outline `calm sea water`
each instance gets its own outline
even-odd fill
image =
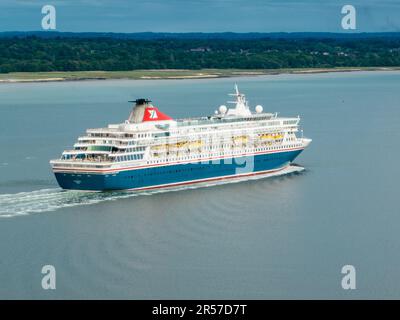
[[[312,75],[287,75],[232,79],[147,81],[99,81],[0,85],[0,298],[257,298],[400,298],[400,235],[399,174],[400,72],[362,72]],[[48,164],[49,159],[55,158],[89,127],[99,127],[126,120],[131,108],[127,101],[139,97],[149,97],[164,112],[174,117],[209,115],[224,101],[236,81],[253,105],[262,104],[265,110],[291,116],[301,115],[305,136],[313,138],[313,144],[295,161],[307,169],[301,173],[206,188],[136,196],[123,193],[100,194],[60,192]],[[346,291],[341,288],[341,267],[347,264],[355,265],[357,273],[357,290]],[[41,267],[48,264],[55,265],[58,289],[45,291],[41,286]]]

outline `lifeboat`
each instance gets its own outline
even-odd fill
[[[265,140],[275,140],[282,139],[283,137],[283,135],[279,133],[276,133],[272,134],[263,134],[259,135],[260,139]]]
[[[178,149],[182,148],[188,145],[189,143],[187,141],[183,141],[181,142],[180,142],[169,144],[156,145],[151,147],[151,150],[161,150],[177,148]]]
[[[246,136],[235,136],[237,137],[233,137],[233,141],[236,143],[247,143],[248,139],[248,137]]]
[[[269,139],[273,139],[273,136],[270,134],[262,134],[258,137],[260,137],[260,139],[264,140]]]
[[[275,134],[274,137],[275,140],[278,140],[283,138],[283,135],[281,134]]]
[[[196,140],[198,141],[193,141],[188,143],[188,148],[200,148],[203,144],[204,143],[200,140]]]

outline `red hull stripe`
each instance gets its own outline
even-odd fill
[[[277,153],[289,151],[303,150],[305,148],[301,147],[299,148],[291,148],[273,151],[262,152],[258,152],[249,154],[243,154],[235,155],[227,157],[219,157],[201,158],[193,159],[189,161],[180,161],[166,163],[162,163],[147,165],[140,166],[124,167],[112,169],[90,169],[68,168],[57,168],[52,171],[56,172],[79,172],[96,173],[94,172],[103,173],[108,173],[140,169],[152,167],[156,167],[167,166],[177,164],[184,164],[200,162],[212,160],[225,159],[236,158],[244,156],[249,156],[262,154]]]

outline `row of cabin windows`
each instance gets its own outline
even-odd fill
[[[178,131],[171,131],[169,132],[162,132],[156,133],[150,134],[152,133],[146,133],[138,134],[137,137],[139,138],[156,137],[154,138],[160,137],[173,135],[178,134]],[[213,127],[211,127],[193,128],[193,129],[189,131],[188,130],[179,132],[179,134],[185,134],[193,132],[194,128],[195,130],[194,131],[208,131],[211,129],[217,130],[220,128],[217,126]],[[262,123],[262,125],[272,126],[276,125],[280,125],[280,121],[273,121],[266,123]],[[283,124],[296,124],[298,120],[286,120],[288,121],[283,121]],[[246,118],[245,120],[247,121],[254,120],[261,120],[259,119]],[[236,127],[233,125],[229,127]]]
[[[167,132],[147,133],[141,133],[137,134],[137,138],[144,138],[153,137],[168,136],[172,133],[173,134],[177,134],[176,130],[171,132]],[[88,133],[88,136],[93,137],[118,137],[110,133]],[[266,123],[261,123],[261,125],[273,126],[274,125],[280,125],[280,121],[270,121]],[[298,120],[286,120],[282,122],[285,125],[292,124],[296,124]],[[218,129],[219,127],[220,126],[215,126],[213,127],[206,127],[196,128],[198,129],[207,131],[211,129]],[[265,120],[262,118],[245,118],[240,120],[241,121],[246,121]],[[127,134],[129,133],[122,135],[123,138],[136,138],[136,134]],[[234,125],[229,126],[234,128]],[[117,136],[120,137],[122,136]]]
[[[119,156],[115,157],[115,161],[118,162],[124,161],[137,160],[143,159],[143,154],[135,154],[131,155]]]
[[[160,132],[152,134],[153,137],[156,138],[162,137],[166,137],[170,136],[170,132]]]
[[[145,151],[145,148],[147,147],[141,146],[140,147],[128,148],[127,147],[126,152],[134,152],[141,151]]]
[[[135,134],[131,134],[127,133],[122,135],[118,135],[111,133],[87,133],[87,136],[92,137],[96,137],[113,138],[121,138],[119,137],[128,138],[135,138],[136,136]]]
[[[284,125],[296,124],[298,120],[286,120],[284,121],[283,122]]]
[[[176,134],[179,132],[174,132],[163,132],[153,134],[149,133],[142,133],[137,135],[137,139],[138,138],[156,137],[154,138],[169,136],[172,134]],[[128,145],[133,145],[137,143],[136,141],[130,141],[129,140]],[[192,133],[194,131],[188,131],[184,132],[180,132],[181,135],[184,134]],[[296,121],[298,120],[293,120]],[[259,132],[262,133],[264,132]],[[215,129],[217,129],[216,127]]]
[[[173,174],[183,172],[190,172],[203,170],[209,166],[200,166],[198,167],[194,167],[186,168],[171,170],[153,171],[151,171],[147,173],[143,174],[146,176],[158,175],[163,174]]]
[[[216,156],[220,155],[221,156],[226,155],[226,153],[221,152],[219,153],[199,154],[183,157],[177,157],[176,160],[189,160],[199,158],[212,156]],[[300,146],[298,145],[286,145],[282,146],[268,147],[260,148],[256,148],[251,151],[260,151],[273,150],[280,149],[295,148]],[[149,161],[146,163],[161,163],[165,162],[166,158],[162,160],[157,160]],[[232,154],[240,154],[244,151],[246,152],[246,150],[245,150],[238,150],[231,153]],[[170,157],[170,153],[166,153],[168,154],[166,155]]]
[[[78,159],[81,160],[98,160],[96,161],[103,160],[109,160],[108,156],[103,154],[104,155],[96,154],[87,154],[84,153],[80,154],[66,154],[62,155],[61,159],[64,160]]]
[[[243,145],[247,145],[247,144],[243,142],[244,143],[230,144],[223,144],[219,146],[208,146],[202,149],[205,150],[221,149],[228,148],[233,148],[242,147]],[[280,140],[275,140],[275,144],[276,143],[282,142],[282,139],[278,139]],[[196,149],[198,148],[193,148]]]

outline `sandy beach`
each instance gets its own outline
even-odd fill
[[[0,74],[0,83],[16,83],[39,82],[81,81],[88,80],[123,79],[142,80],[179,79],[202,79],[232,77],[269,75],[288,74],[309,74],[335,72],[377,71],[389,71],[400,70],[400,67],[347,67],[345,68],[327,68],[283,69],[250,70],[240,69],[215,69],[193,70],[182,69],[144,70],[120,71],[94,71],[62,72],[30,72],[8,73]]]

